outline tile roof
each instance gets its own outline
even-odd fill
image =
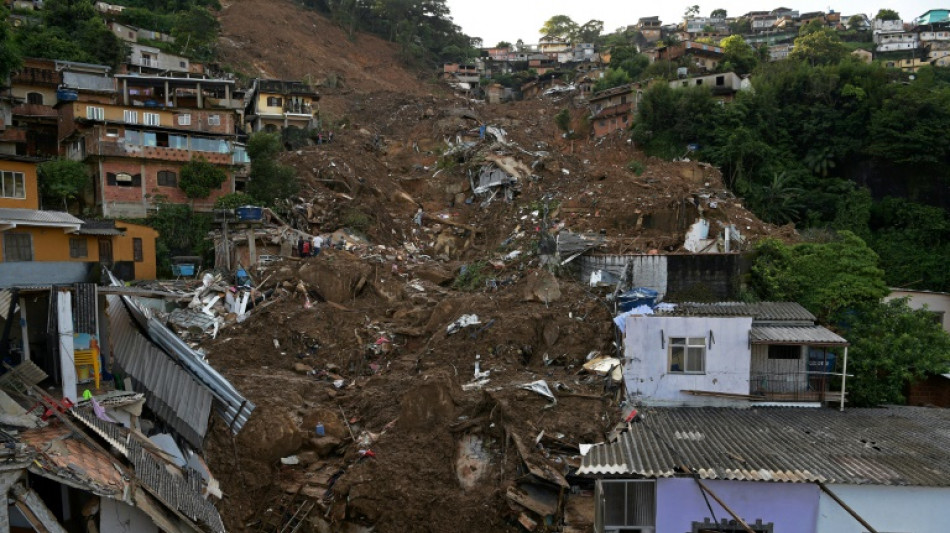
[[[718,302],[716,303],[686,303],[676,304],[675,308],[667,310],[658,310],[656,315],[669,316],[698,316],[721,317],[740,317],[749,316],[758,321],[806,321],[814,323],[817,318],[800,304],[793,302],[759,302],[755,303],[735,302]]]
[[[683,474],[680,465],[685,464],[704,479],[892,485],[930,486],[950,487],[950,410],[912,407],[834,410],[809,408],[766,408],[742,409],[705,407],[701,408],[651,408],[613,443],[596,445],[583,458],[578,474],[597,475],[610,474],[665,478]]]
[[[0,223],[10,223],[28,225],[41,225],[63,227],[74,227],[77,229],[82,225],[83,221],[65,212],[36,210],[30,209],[6,208],[0,208]]]
[[[755,325],[750,332],[750,341],[754,344],[792,344],[796,345],[805,344],[815,346],[823,345],[827,346],[848,344],[848,340],[821,326],[761,326]]]

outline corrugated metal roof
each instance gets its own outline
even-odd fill
[[[226,531],[216,507],[202,495],[202,480],[199,473],[186,469],[183,476],[171,473],[166,464],[148,452],[140,441],[119,425],[105,422],[97,418],[90,407],[74,408],[72,414],[118,449],[132,462],[136,476],[145,488],[165,505],[173,508],[197,523],[216,533]]]
[[[0,318],[7,319],[7,315],[9,310],[10,305],[10,301],[12,297],[12,291],[8,290],[0,290]]]
[[[47,225],[70,227],[74,226],[78,229],[82,224],[82,220],[64,212],[35,210],[31,209],[5,208],[0,208],[0,223],[10,223],[28,225],[32,224]]]
[[[644,420],[634,423],[615,443],[596,445],[583,459],[579,474],[615,474],[662,478],[683,474],[680,465],[686,465],[705,479],[725,479],[738,480],[928,486],[950,486],[950,409],[893,407],[878,409],[849,409],[843,412],[825,409],[779,408],[739,409],[725,408],[654,408],[644,412]]]
[[[162,349],[167,356],[180,365],[196,380],[208,389],[214,396],[216,401],[215,409],[235,435],[241,430],[256,406],[248,400],[223,376],[212,367],[207,361],[160,321],[151,316],[151,311],[137,303],[137,299],[127,296],[109,296],[109,298],[121,298],[131,315],[148,334],[152,341]],[[121,286],[121,283],[107,270],[113,286]]]
[[[750,339],[753,344],[799,344],[815,346],[848,345],[848,340],[821,326],[756,326],[750,330]]]
[[[210,391],[170,358],[146,336],[141,333],[118,295],[107,295],[108,306],[106,312],[109,321],[110,349],[116,362],[134,383],[134,389],[145,394],[147,406],[186,440],[200,450],[207,431],[213,397]]]
[[[718,302],[716,303],[684,303],[678,304],[672,309],[657,311],[656,315],[675,316],[742,317],[747,316],[759,321],[808,321],[813,323],[817,318],[800,304],[793,302],[759,302],[755,303],[733,302]]]

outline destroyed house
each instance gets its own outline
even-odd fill
[[[234,81],[119,75],[121,97],[119,103],[70,102],[61,105],[59,135],[67,158],[86,163],[93,177],[96,207],[106,217],[144,217],[160,198],[173,203],[192,203],[196,210],[210,210],[216,198],[234,191],[234,173],[244,164],[243,154],[235,145],[239,117],[235,107],[240,102],[232,97]],[[182,166],[196,158],[212,163],[225,173],[225,181],[206,198],[188,199],[180,188],[179,181]]]
[[[719,65],[723,57],[723,49],[717,46],[691,41],[685,41],[669,46],[658,47],[655,52],[655,60],[675,60],[688,55],[692,64],[702,70],[712,71]]]
[[[300,81],[295,81],[268,79],[255,79],[245,98],[245,120],[249,131],[255,132],[260,131],[277,132],[289,127],[308,129],[316,126],[319,115],[318,103],[321,96],[309,85]]]
[[[711,408],[646,408],[612,441],[592,445],[583,458],[577,475],[595,478],[595,532],[648,532],[865,533],[872,530],[935,533],[947,530],[943,510],[950,500],[950,410],[898,407],[847,410],[839,413],[830,409],[766,408],[749,409]]]
[[[743,87],[742,82],[742,78],[733,72],[720,73],[675,80],[669,82],[670,87],[674,89],[693,87],[701,87],[708,88],[711,93],[716,100],[722,102],[729,102],[733,100],[735,96]]]
[[[137,296],[152,294],[124,286],[106,270],[109,287],[83,283],[71,285],[18,287],[0,291],[0,324],[5,332],[0,351],[6,364],[0,373],[0,437],[6,442],[0,485],[13,504],[1,507],[0,520],[27,531],[98,531],[102,533],[135,532],[223,532],[225,528],[210,496],[221,498],[219,486],[201,455],[212,411],[217,412],[229,432],[238,434],[255,408],[219,374],[142,305]],[[19,328],[5,327],[13,318],[19,318]]]
[[[642,94],[642,86],[638,83],[631,83],[595,93],[588,98],[591,114],[592,129],[594,137],[602,137],[616,131],[624,130],[630,127],[633,117],[636,113],[638,104]]]
[[[831,391],[831,382],[847,373],[847,340],[816,323],[815,317],[799,304],[790,302],[769,302],[753,303],[723,302],[706,304],[686,303],[657,309],[655,313],[628,312],[618,317],[623,329],[624,377],[628,393],[651,405],[713,405],[746,406],[758,402],[795,405],[839,404],[845,396],[845,380],[841,379],[841,391]],[[838,361],[843,370],[836,372]]]

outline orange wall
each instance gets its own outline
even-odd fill
[[[32,162],[25,162],[0,159],[0,171],[5,171],[22,172],[25,178],[26,192],[25,198],[19,199],[0,197],[0,208],[8,208],[39,209],[37,170],[37,164]]]
[[[125,229],[125,235],[114,237],[113,246],[114,261],[134,261],[133,244],[133,238],[141,238],[143,242],[143,260],[135,263],[135,280],[155,279],[157,274],[156,265],[156,241],[159,233],[150,227],[124,222],[116,221],[116,228]]]
[[[33,261],[58,261],[93,262],[98,261],[98,241],[96,236],[76,235],[65,233],[62,228],[27,227],[21,226],[9,231],[13,233],[28,233],[32,235],[33,247]],[[70,258],[70,238],[79,238],[87,240],[87,257]],[[2,246],[2,239],[0,239],[0,246]],[[0,260],[2,260],[2,254],[0,254]]]

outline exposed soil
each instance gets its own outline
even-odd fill
[[[566,140],[554,124],[553,115],[571,103],[544,98],[502,105],[472,104],[397,67],[397,56],[389,44],[365,35],[352,42],[327,20],[282,0],[238,0],[226,6],[222,15],[224,57],[233,65],[274,77],[324,79],[330,73],[344,78],[343,88],[327,88],[324,101],[347,126],[337,131],[334,142],[287,152],[282,161],[296,168],[303,184],[298,198],[288,199],[287,221],[301,231],[347,237],[348,250],[325,249],[317,258],[285,258],[257,276],[275,295],[243,321],[202,344],[212,362],[258,407],[235,440],[219,423],[213,429],[206,454],[226,496],[219,504],[230,531],[277,531],[304,501],[315,502],[304,531],[458,531],[589,530],[593,514],[590,492],[570,475],[581,459],[576,444],[601,441],[622,417],[618,387],[606,377],[587,373],[581,366],[592,357],[617,353],[611,311],[601,296],[576,282],[568,270],[544,268],[542,237],[562,231],[600,233],[606,240],[601,250],[622,253],[683,253],[685,229],[699,216],[737,226],[749,246],[763,236],[795,239],[793,227],[777,228],[759,221],[725,188],[719,170],[700,163],[648,160],[620,135],[598,141]],[[494,160],[526,169],[512,200],[474,195],[469,175]],[[450,324],[471,313],[480,322],[449,334]],[[480,124],[504,128],[504,139],[477,135]],[[544,380],[557,402],[522,385]]]

